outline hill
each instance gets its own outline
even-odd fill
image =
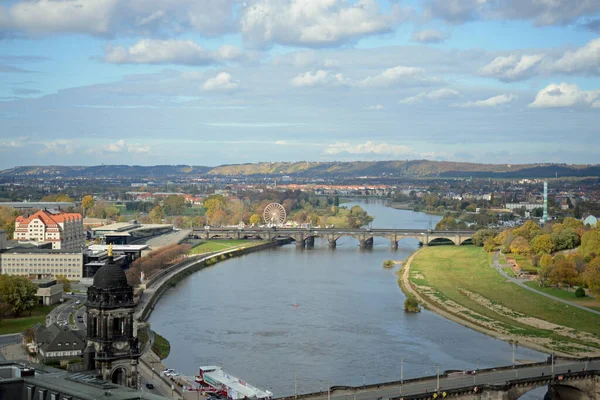
[[[600,176],[600,165],[536,164],[485,164],[443,161],[414,160],[410,161],[368,161],[346,162],[268,162],[249,164],[224,165],[215,167],[180,165],[137,166],[119,165],[79,166],[22,166],[0,171],[0,177],[4,178],[29,176],[49,177],[53,176],[72,177],[145,178],[157,178],[193,176],[261,176],[270,177],[286,175],[297,177],[322,178],[376,176],[416,178],[458,178],[462,177],[493,178],[530,178],[565,177],[577,177]]]

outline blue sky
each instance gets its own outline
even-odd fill
[[[17,165],[170,164],[212,165],[264,161],[299,161],[423,159],[502,163],[556,162],[597,163],[600,138],[600,0],[246,0],[11,0],[0,3],[0,169]]]

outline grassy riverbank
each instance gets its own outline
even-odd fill
[[[30,312],[24,312],[25,315],[17,318],[5,318],[0,323],[0,335],[18,333],[20,333],[31,327],[37,323],[45,324],[46,316],[56,305],[52,306],[37,306]]]
[[[408,277],[410,285],[426,303],[433,309],[437,308],[446,313],[447,317],[464,322],[475,329],[506,340],[512,340],[535,347],[568,354],[586,356],[593,354],[600,354],[600,316],[552,300],[524,289],[506,280],[494,269],[490,267],[493,255],[484,252],[482,248],[471,246],[436,246],[422,249],[412,260]]]

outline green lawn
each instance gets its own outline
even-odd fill
[[[39,323],[45,324],[46,315],[56,306],[39,306],[32,310],[30,316],[28,312],[23,313],[23,316],[16,318],[9,318],[3,319],[0,323],[0,335],[16,333],[20,333],[33,326],[34,324]]]
[[[540,291],[559,298],[590,308],[596,310],[600,310],[600,302],[598,299],[588,296],[581,298],[577,298],[573,292],[554,287],[540,287],[538,281],[531,281],[529,282],[525,282],[525,285]]]
[[[431,286],[439,292],[438,296],[448,298],[476,312],[509,325],[513,331],[526,332],[531,335],[551,337],[555,334],[551,331],[539,329],[526,325],[522,325],[510,317],[499,314],[469,298],[458,289],[462,288],[481,295],[495,304],[499,304],[523,314],[600,336],[600,316],[543,297],[509,282],[489,266],[491,254],[484,252],[482,248],[471,246],[440,247],[425,248],[414,259],[411,268],[411,281],[417,284]],[[415,272],[424,275],[422,279],[414,278]]]
[[[516,275],[512,268],[510,267],[502,267],[502,269],[508,276],[512,277],[516,277]]]
[[[516,254],[511,254],[511,255],[515,260],[518,264],[521,270],[525,272],[536,272],[537,274],[537,269],[536,267],[532,265],[531,261],[527,256]]]
[[[170,344],[168,340],[159,334],[155,332],[154,339],[152,346],[152,350],[161,360],[167,358],[170,352]]]
[[[202,254],[211,252],[220,251],[232,248],[243,248],[260,244],[264,243],[264,241],[248,240],[214,240],[202,241],[201,243],[190,250],[190,254]]]

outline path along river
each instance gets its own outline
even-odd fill
[[[435,364],[439,363],[441,371],[449,369],[468,369],[511,364],[512,350],[509,344],[478,333],[425,310],[419,314],[406,314],[403,310],[404,296],[397,284],[396,270],[381,268],[385,259],[406,260],[419,244],[413,238],[400,241],[398,251],[392,251],[388,240],[375,238],[374,249],[367,251],[359,250],[357,241],[351,238],[340,238],[336,250],[328,250],[326,240],[317,240],[313,250],[297,250],[294,244],[229,260],[195,273],[163,296],[150,318],[152,328],[170,340],[171,353],[164,363],[186,375],[196,375],[200,365],[216,365],[258,387],[271,390],[277,396],[294,394],[296,376],[299,393],[326,390],[327,385],[359,385],[400,379],[401,360],[404,359],[404,378],[435,374]],[[365,200],[347,204],[359,204],[375,217],[372,227],[425,228],[434,227],[440,217],[387,207],[380,200]],[[524,348],[516,348],[516,359],[542,361],[547,355]]]

